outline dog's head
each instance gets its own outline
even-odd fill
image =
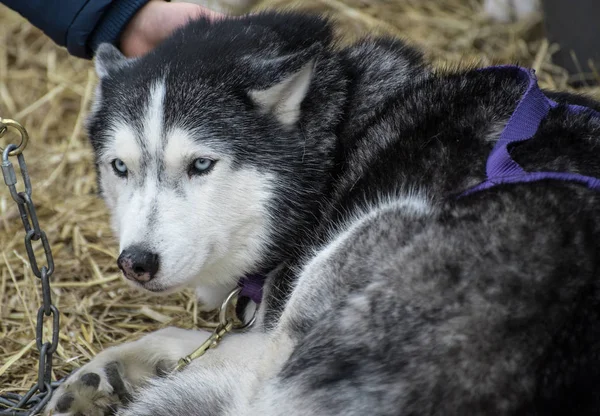
[[[262,271],[303,228],[302,219],[313,210],[316,196],[323,188],[333,145],[331,126],[338,115],[334,101],[342,88],[333,87],[335,75],[320,81],[316,74],[321,67],[324,73],[330,59],[324,59],[331,37],[327,23],[319,18],[272,13],[214,22],[199,20],[180,30],[149,54],[138,59],[127,59],[114,47],[102,44],[96,56],[96,66],[100,81],[88,124],[88,132],[95,151],[100,191],[111,212],[113,227],[120,241],[119,265],[134,284],[153,292],[167,292],[188,286],[219,292],[232,288],[243,274]],[[211,306],[215,300],[207,296],[203,300]]]

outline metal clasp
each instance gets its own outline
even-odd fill
[[[204,355],[210,349],[216,348],[222,339],[228,334],[232,332],[236,332],[245,330],[252,326],[255,322],[258,309],[258,304],[252,317],[248,322],[240,321],[235,314],[235,306],[242,288],[236,288],[228,294],[219,309],[219,323],[207,340],[202,343],[197,349],[190,354],[180,359],[174,371],[179,371],[185,368],[194,360]]]
[[[21,137],[21,141],[19,145],[8,153],[9,156],[18,156],[23,152],[27,145],[29,140],[29,136],[25,128],[19,123],[13,120],[9,119],[4,119],[0,118],[0,138],[4,136],[7,132],[9,127],[15,129],[19,132]],[[0,148],[0,152],[4,150],[1,146]]]

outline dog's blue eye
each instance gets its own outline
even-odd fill
[[[212,160],[204,158],[199,158],[195,159],[190,168],[190,174],[194,174],[199,175],[208,173],[216,162]]]
[[[113,169],[117,175],[118,176],[123,177],[127,176],[128,169],[125,163],[120,159],[116,159],[112,161],[112,165]]]

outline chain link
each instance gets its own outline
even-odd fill
[[[43,303],[40,307],[37,314],[36,335],[36,345],[39,352],[38,382],[23,396],[13,393],[0,394],[0,416],[26,416],[38,414],[50,399],[53,391],[61,382],[51,382],[52,370],[52,358],[58,346],[60,312],[52,303],[50,280],[54,271],[54,263],[50,246],[45,232],[41,229],[32,197],[32,188],[24,157],[22,152],[27,144],[28,138],[26,130],[18,123],[12,120],[4,120],[0,118],[0,138],[4,135],[10,126],[21,133],[21,145],[9,144],[2,152],[2,162],[1,167],[5,183],[9,189],[10,193],[18,208],[25,232],[24,242],[32,271],[41,281]],[[18,161],[25,189],[22,193],[16,190],[17,175],[10,160],[10,156],[16,156]],[[41,240],[45,256],[45,264],[40,267],[32,242]],[[51,341],[43,341],[44,320],[51,317],[52,333]]]

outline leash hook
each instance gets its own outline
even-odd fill
[[[255,322],[258,309],[258,304],[249,322],[242,322],[236,317],[234,307],[237,302],[240,293],[242,289],[238,287],[231,291],[220,306],[218,314],[219,318],[219,323],[210,336],[195,350],[190,354],[180,359],[174,370],[175,372],[180,371],[186,367],[194,360],[204,355],[209,350],[217,347],[221,340],[229,333],[234,332],[242,331],[252,326]]]

